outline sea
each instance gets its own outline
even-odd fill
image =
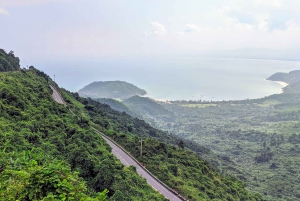
[[[287,72],[300,69],[300,61],[294,61],[273,60],[253,59],[227,58],[214,58],[179,56],[177,57],[159,57],[137,58],[100,58],[61,60],[50,60],[46,62],[35,63],[35,67],[42,70],[53,78],[62,87],[70,91],[75,92],[92,82],[97,81],[112,81],[119,80],[131,83],[147,91],[146,96],[158,100],[204,100],[208,101],[237,100],[260,98],[274,94],[281,93],[283,86],[278,83],[266,80],[268,77],[277,72]]]

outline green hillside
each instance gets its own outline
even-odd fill
[[[179,149],[174,146],[180,142],[179,138],[152,127],[143,121],[112,109],[107,105],[88,99],[79,97],[77,93],[72,93],[59,88],[68,106],[66,107],[55,102],[51,97],[52,93],[49,83],[58,87],[46,74],[30,66],[30,69],[13,72],[0,73],[0,190],[0,200],[121,200],[166,200],[136,173],[135,167],[125,167],[111,153],[111,147],[91,128],[91,124],[113,138],[133,154],[143,163],[158,177],[190,200],[263,200],[260,195],[249,193],[245,188],[245,184],[239,180],[229,176],[223,176],[211,165],[192,152],[185,149],[188,147],[200,154],[210,154],[209,150],[187,140],[181,141]],[[138,140],[142,135],[144,140],[144,151],[142,157],[138,157]],[[76,116],[69,111],[75,112]]]
[[[137,114],[130,110],[131,109],[122,102],[118,101],[114,99],[101,98],[99,99],[93,99],[103,104],[107,104],[108,105],[114,110],[121,112],[125,112],[131,116],[137,117]]]
[[[112,110],[109,106],[90,99],[81,98],[77,93],[71,93],[64,90],[63,95],[69,106],[76,114],[81,115],[89,116],[95,127],[102,131],[107,135],[114,139],[134,155],[156,175],[160,179],[178,192],[186,197],[190,200],[264,200],[258,195],[250,194],[245,188],[244,183],[232,177],[221,175],[214,167],[191,151],[179,149],[175,148],[181,139],[170,134],[154,128],[142,120],[131,117],[125,113]],[[183,145],[195,151],[200,155],[213,157],[216,161],[218,156],[215,156],[208,150],[188,140],[183,140]],[[145,141],[143,157],[139,157],[139,140],[142,136]],[[219,159],[217,163],[221,163],[229,159]],[[227,166],[231,161],[226,161]],[[78,101],[72,100],[72,96]]]
[[[122,81],[102,81],[98,82],[94,82],[88,85],[81,89],[80,89],[78,93],[83,97],[100,98],[124,99],[126,99],[136,95],[145,95],[146,91],[135,86],[135,85]]]
[[[79,119],[71,114],[68,109],[54,101],[51,96],[52,92],[47,82],[48,76],[31,67],[31,70],[20,70],[22,72],[0,73],[0,147],[1,155],[0,159],[1,183],[1,196],[10,196],[9,199],[0,198],[0,200],[14,200],[26,198],[33,200],[36,196],[38,200],[46,197],[65,196],[69,199],[73,196],[88,196],[96,198],[99,192],[107,190],[111,200],[117,197],[122,200],[164,200],[164,198],[154,190],[136,173],[134,169],[125,167],[110,153],[111,149],[102,138],[91,129],[88,120],[83,117]],[[67,186],[75,184],[69,189],[64,188],[65,191],[60,191],[60,182]],[[42,154],[43,159],[37,158],[36,154]],[[27,156],[26,152],[35,153]],[[7,185],[7,180],[12,181]],[[39,179],[45,179],[44,183]],[[45,166],[47,163],[51,167]]]
[[[235,163],[234,168],[239,171],[234,171],[226,166],[220,167],[222,172],[234,175],[244,181],[252,192],[259,192],[266,198],[270,200],[287,201],[285,200],[293,201],[300,200],[299,170],[300,160],[299,154],[300,120],[300,76],[292,76],[299,71],[294,71],[285,75],[295,79],[285,89],[283,94],[279,94],[259,99],[235,101],[203,102],[204,101],[174,101],[170,104],[161,104],[169,110],[176,114],[176,118],[169,127],[165,123],[157,121],[159,126],[165,130],[190,140],[206,147],[218,154],[224,155]],[[288,81],[286,80],[278,79],[278,81]]]
[[[276,73],[269,77],[267,80],[276,81],[282,81],[287,83],[292,84],[296,83],[300,81],[299,79],[300,75],[300,70],[294,70],[296,71],[292,71],[288,73]]]
[[[184,144],[192,150],[198,149],[200,144],[214,151],[217,155],[201,152],[199,155],[217,166],[223,174],[227,174],[234,175],[244,181],[252,192],[260,192],[266,198],[273,200],[300,200],[300,186],[298,183],[299,179],[298,174],[298,168],[300,159],[297,154],[299,153],[299,137],[300,79],[299,70],[288,73],[276,73],[268,79],[276,81],[283,81],[291,84],[284,89],[284,94],[274,95],[259,99],[235,101],[206,102],[196,101],[174,101],[171,103],[158,103],[142,97],[133,97],[123,102],[132,110],[143,115],[139,116],[155,127],[168,131],[186,139]],[[190,146],[191,142],[198,143],[198,146]],[[160,137],[154,136],[161,141],[165,140]],[[229,163],[224,163],[227,159]]]
[[[18,57],[15,57],[13,50],[8,53],[6,53],[6,51],[2,49],[0,49],[0,72],[15,71],[19,70],[20,69],[20,65],[19,63],[20,61]]]
[[[156,120],[165,122],[169,122],[170,120],[174,119],[175,114],[153,100],[149,98],[145,97],[134,96],[128,99],[127,99],[122,102],[123,103],[127,106],[133,111],[138,114],[145,119],[150,122]]]

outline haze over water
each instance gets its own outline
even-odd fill
[[[276,72],[288,72],[292,70],[300,69],[300,62],[292,61],[266,60],[242,59],[226,59],[190,57],[159,58],[151,57],[153,58],[125,59],[91,59],[87,61],[61,61],[42,63],[36,65],[50,75],[56,75],[56,80],[59,85],[71,91],[77,91],[93,81],[122,80],[133,84],[147,91],[147,96],[154,99],[167,100],[235,100],[259,98],[273,94],[278,94],[281,90],[282,86],[277,83],[264,80]]]

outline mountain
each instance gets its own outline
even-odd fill
[[[220,168],[222,173],[234,175],[244,181],[249,189],[253,192],[260,192],[267,200],[300,200],[300,186],[298,180],[294,175],[299,173],[300,158],[298,154],[300,153],[299,144],[300,140],[300,112],[299,107],[300,93],[300,71],[296,70],[288,73],[276,73],[268,78],[268,80],[277,81],[283,81],[290,84],[284,88],[284,94],[277,94],[262,98],[256,99],[229,101],[202,102],[200,101],[175,101],[167,103],[160,103],[145,97],[132,97],[120,103],[127,105],[129,109],[140,115],[142,119],[154,126],[169,132],[170,139],[165,139],[168,134],[151,137],[170,144],[176,144],[171,139],[175,139],[179,140],[185,138],[183,141],[186,147],[197,152],[201,145],[208,148],[206,153],[203,148],[197,154]],[[124,139],[116,137],[119,142],[137,156],[139,155],[138,149],[131,148],[132,144],[138,143],[138,139],[133,140],[125,135]],[[147,159],[141,159],[149,164],[149,155],[154,161],[157,148],[160,149],[157,144],[153,149],[149,147],[147,148],[153,151],[147,154]],[[229,160],[232,164],[220,164],[220,159]],[[217,154],[213,156],[209,150],[213,150]],[[177,134],[177,138],[171,135],[170,133]],[[156,144],[151,141],[150,144]],[[111,132],[109,135],[114,136]],[[151,133],[147,131],[143,133]]]
[[[132,154],[138,160],[148,168],[152,173],[169,186],[190,200],[264,200],[259,194],[252,194],[245,190],[245,184],[236,178],[220,174],[216,168],[201,157],[205,156],[210,157],[214,160],[221,166],[224,165],[229,169],[234,170],[233,164],[228,157],[218,157],[208,150],[189,140],[185,140],[175,136],[167,132],[154,128],[144,121],[130,116],[126,113],[113,110],[106,104],[102,104],[97,101],[80,97],[78,93],[71,93],[65,90],[61,93],[68,104],[69,102],[69,107],[73,110],[75,114],[85,114],[85,116],[89,116],[95,127],[102,131],[117,142]],[[139,146],[141,137],[144,141],[143,150],[143,155],[140,157],[140,150]],[[181,141],[186,150],[175,148]],[[76,101],[72,100],[72,97],[76,99]]]
[[[104,193],[113,200],[118,197],[123,200],[166,200],[149,186],[146,181],[139,176],[134,169],[123,166],[118,159],[111,154],[111,149],[101,137],[93,131],[87,118],[83,116],[79,118],[75,116],[65,107],[55,102],[52,97],[52,92],[47,81],[59,88],[48,76],[35,68],[31,67],[30,69],[17,72],[0,73],[0,172],[0,201],[5,196],[9,200],[40,200],[44,198],[52,200],[63,199],[63,195],[66,199],[87,200],[91,199],[102,200],[97,198]]]
[[[20,69],[20,65],[19,63],[20,61],[18,57],[15,57],[13,50],[8,53],[6,53],[6,51],[2,49],[0,49],[0,72],[15,71]]]
[[[152,125],[156,125],[157,120],[158,121],[163,122],[167,125],[174,117],[174,113],[166,109],[166,108],[150,98],[146,97],[134,96],[133,97],[126,99],[122,101],[118,101],[113,99],[104,99],[106,98],[98,99],[92,99],[99,102],[101,102],[100,103],[109,105],[112,109],[120,112],[124,112],[130,115],[130,116],[142,119],[148,122]]]
[[[267,80],[276,81],[280,81],[288,83],[289,85],[284,88],[284,92],[287,93],[300,93],[300,70],[295,70],[288,73],[284,73],[280,72],[274,74],[267,79]]]
[[[96,101],[100,102],[100,103],[109,105],[112,109],[120,112],[124,112],[130,115],[130,116],[137,117],[138,115],[133,112],[129,107],[122,102],[118,101],[114,99],[104,98],[100,98],[98,99],[93,99]]]
[[[156,127],[162,129],[203,146],[212,151],[218,155],[224,155],[224,159],[231,159],[234,165],[235,171],[231,171],[229,166],[220,167],[222,173],[234,175],[244,181],[249,189],[253,192],[260,192],[266,199],[276,201],[287,200],[300,201],[300,193],[299,177],[294,176],[299,174],[300,156],[300,150],[299,146],[300,140],[300,111],[299,107],[300,93],[300,81],[299,71],[293,71],[289,73],[276,73],[269,78],[270,80],[286,82],[290,84],[284,88],[284,93],[256,99],[228,101],[214,101],[210,102],[196,101],[173,101],[166,103],[160,103],[169,111],[175,114],[175,118],[167,125],[161,121],[156,121]]]
[[[267,80],[276,81],[281,81],[285,82],[289,84],[292,84],[300,81],[300,70],[295,70],[288,73],[284,73],[280,72],[274,74],[268,78],[267,79]]]
[[[122,81],[102,81],[98,82],[94,82],[86,86],[78,91],[78,92],[82,97],[101,98],[125,99],[137,95],[145,95],[146,91],[135,86],[135,85]]]
[[[0,200],[126,200],[166,200],[136,173],[135,167],[126,167],[111,153],[111,149],[101,136],[94,132],[91,126],[96,127],[128,150],[156,176],[171,187],[190,200],[263,200],[260,195],[251,193],[247,190],[243,182],[233,177],[220,174],[217,169],[199,155],[210,154],[209,150],[187,140],[183,140],[171,134],[154,128],[142,120],[130,116],[124,112],[115,111],[108,106],[88,98],[79,97],[78,93],[72,93],[60,88],[53,82],[49,76],[33,67],[27,70],[23,69],[17,72],[0,72]],[[55,86],[60,92],[68,106],[60,105],[52,99],[52,91],[48,84]],[[142,136],[144,143],[142,156],[139,155],[139,141]],[[177,144],[181,145],[176,148]]]
[[[174,119],[175,114],[172,112],[168,110],[163,106],[156,102],[156,101],[146,97],[145,97],[134,96],[128,99],[127,99],[122,102],[123,103],[129,108],[137,114],[139,114],[143,119],[147,119],[149,121],[153,121],[153,120],[157,121],[161,121],[168,122],[173,119]]]

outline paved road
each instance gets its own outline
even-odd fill
[[[53,92],[52,96],[55,101],[61,104],[64,104],[64,101],[63,100],[56,89],[50,85],[51,88]]]
[[[179,198],[163,185],[154,178],[145,170],[138,164],[125,152],[107,138],[100,133],[101,132],[95,131],[98,132],[104,139],[112,148],[112,152],[125,166],[129,166],[132,165],[136,167],[137,173],[147,180],[148,184],[150,184],[154,189],[158,191],[168,199],[172,201],[181,201],[181,199]],[[52,97],[53,97],[55,101],[61,104],[64,104],[64,101],[56,90],[56,89],[51,86],[50,86],[53,91]]]
[[[129,166],[132,165],[136,167],[137,173],[147,180],[148,184],[150,184],[154,189],[158,191],[168,199],[172,201],[181,201],[181,199],[179,198],[170,191],[163,185],[155,179],[145,170],[138,164],[125,152],[117,146],[107,138],[103,136],[104,140],[112,147],[112,152],[125,166]],[[97,133],[101,134],[100,132]]]

